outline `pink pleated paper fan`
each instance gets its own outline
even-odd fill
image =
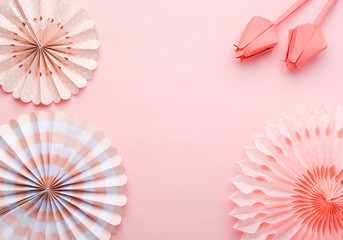
[[[89,19],[87,12],[72,0],[9,0],[6,4],[0,5],[0,83],[4,91],[13,93],[14,98],[19,98],[24,102],[42,103],[47,105],[53,102],[57,103],[70,98],[72,94],[77,94],[80,88],[85,87],[88,79],[92,78],[92,70],[96,69],[99,43],[96,39],[97,34],[94,28],[94,22]]]
[[[329,111],[321,107],[315,111],[307,110],[302,113],[296,113],[292,116],[282,118],[277,125],[268,124],[265,135],[258,135],[254,137],[255,145],[246,148],[247,159],[238,162],[242,173],[232,180],[234,184],[238,189],[230,198],[238,206],[230,213],[238,220],[233,227],[243,233],[242,239],[249,240],[295,240],[306,239],[328,240],[326,239],[338,240],[342,239],[343,233],[343,109],[339,107]]]
[[[108,240],[121,220],[123,212],[122,206],[126,204],[126,190],[124,186],[127,180],[121,163],[121,159],[116,150],[111,146],[111,142],[103,133],[96,130],[95,126],[67,114],[40,111],[40,112],[21,116],[16,120],[11,120],[9,124],[1,125],[0,131],[0,240],[7,240],[13,239],[30,240],[44,239],[67,240],[84,240],[101,239]]]

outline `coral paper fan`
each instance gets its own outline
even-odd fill
[[[79,89],[86,86],[87,80],[91,78],[92,72],[96,67],[96,61],[98,54],[97,50],[99,43],[96,39],[96,33],[93,22],[89,18],[85,10],[71,0],[8,0],[8,4],[3,4],[0,9],[0,83],[5,92],[13,92],[13,96],[25,102],[31,101],[35,104],[49,104],[53,101],[57,103],[62,99],[69,99],[71,95],[78,93]]]
[[[247,159],[239,162],[242,174],[232,180],[238,190],[230,197],[238,206],[230,213],[238,220],[234,227],[243,232],[242,239],[294,240],[303,239],[342,239],[343,231],[343,122],[343,109],[339,106],[330,112],[323,107],[315,111],[307,110],[303,113],[281,119],[278,125],[268,124],[265,135],[256,136],[254,146],[246,148]]]
[[[0,240],[13,239],[59,239],[63,240],[70,239],[109,239],[116,226],[121,222],[122,206],[126,204],[126,194],[124,169],[120,165],[121,159],[112,147],[109,139],[104,137],[103,133],[96,131],[95,126],[66,114],[41,111],[37,114],[23,115],[7,124],[0,127]]]

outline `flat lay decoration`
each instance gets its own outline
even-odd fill
[[[298,26],[294,29],[291,29],[289,35],[289,45],[286,58],[284,61],[287,65],[287,68],[291,71],[296,68],[300,68],[319,53],[327,48],[327,44],[324,36],[320,29],[320,26],[323,22],[325,18],[335,4],[336,0],[329,0],[323,9],[318,17],[313,24],[303,24]]]
[[[235,45],[236,49],[236,58],[239,58],[241,62],[245,61],[247,59],[262,53],[271,52],[277,44],[279,40],[278,35],[278,31],[277,27],[289,17],[293,13],[306,3],[309,0],[299,0],[294,4],[285,12],[278,18],[274,22],[265,18],[257,16],[253,17],[251,21],[247,25],[245,28],[237,45]]]
[[[27,115],[22,115],[16,120],[12,120],[7,124],[0,126],[0,239],[59,239],[63,240],[68,239],[86,240],[95,239],[110,239],[111,235],[115,230],[115,226],[120,223],[123,210],[122,206],[126,204],[126,189],[124,185],[127,180],[124,174],[124,168],[120,166],[121,159],[117,152],[111,145],[111,141],[101,132],[97,131],[94,125],[89,124],[85,121],[66,114],[41,111]]]
[[[300,113],[295,113],[281,119],[278,124],[268,124],[265,134],[254,136],[254,146],[246,147],[246,159],[238,162],[242,174],[232,179],[233,184],[239,189],[230,198],[237,205],[231,213],[237,220],[234,228],[243,232],[242,239],[258,240],[263,239],[287,240],[292,239],[341,239],[343,232],[343,139],[343,110],[340,106],[328,111],[324,106],[313,110],[307,109]]]
[[[53,102],[57,103],[70,98],[72,94],[77,94],[80,88],[85,87],[88,79],[92,78],[92,70],[96,69],[99,43],[96,39],[97,35],[93,21],[89,19],[87,12],[72,0],[10,0],[0,7],[0,84],[5,92],[13,93],[14,98],[19,98],[24,102],[41,103],[47,105]]]

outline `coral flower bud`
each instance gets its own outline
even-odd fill
[[[322,33],[318,25],[310,24],[304,24],[298,26],[294,29],[290,30],[289,42],[289,46],[287,54],[285,61],[287,65],[287,67],[291,72],[295,68],[301,68],[304,64],[315,56],[320,52],[327,48],[327,44],[325,38]]]
[[[307,62],[314,57],[320,52],[327,48],[327,44],[324,36],[320,29],[320,26],[329,12],[335,4],[336,0],[329,0],[328,2],[319,15],[314,23],[315,24],[303,24],[298,26],[294,29],[290,30],[289,39],[289,45],[285,61],[287,65],[287,68],[291,71],[295,68],[300,68]]]
[[[245,29],[236,47],[236,57],[240,59],[242,63],[246,59],[261,53],[272,51],[275,46],[277,45],[278,41],[278,31],[274,23],[267,19],[261,17],[255,16],[248,24]]]

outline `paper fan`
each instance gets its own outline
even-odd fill
[[[246,149],[247,159],[239,162],[242,174],[232,180],[238,190],[230,197],[238,206],[230,213],[238,220],[234,227],[243,232],[242,239],[261,240],[283,240],[342,239],[343,233],[343,109],[339,106],[330,112],[323,107],[315,111],[307,110],[303,113],[297,113],[289,117],[282,118],[277,125],[268,124],[265,135],[254,136],[255,145]]]
[[[0,240],[17,239],[59,239],[64,240],[75,239],[79,240],[102,239],[109,239],[116,226],[121,222],[122,206],[126,204],[126,194],[124,168],[120,166],[121,159],[114,148],[112,148],[110,140],[104,137],[103,133],[96,130],[95,126],[66,114],[41,111],[37,114],[23,115],[7,124],[0,127]]]
[[[0,84],[5,92],[13,92],[13,96],[25,102],[31,101],[35,104],[50,104],[53,100],[56,104],[62,99],[69,99],[71,95],[78,93],[79,89],[85,87],[97,65],[96,61],[98,54],[97,50],[99,43],[96,39],[96,33],[93,22],[89,18],[85,10],[71,0],[8,0],[8,4],[3,4],[0,8]]]

